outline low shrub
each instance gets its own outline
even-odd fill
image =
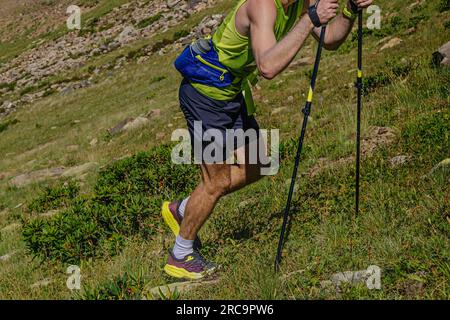
[[[19,121],[17,119],[13,119],[13,120],[6,121],[4,122],[0,122],[0,133],[7,130],[11,125],[14,125],[18,123]]]
[[[123,275],[114,277],[114,278],[95,287],[87,287],[82,293],[77,295],[76,298],[82,300],[140,300],[142,296],[142,293],[145,288],[147,282],[142,276],[141,274],[134,275],[127,272]]]
[[[28,206],[29,212],[42,213],[69,205],[77,196],[80,189],[77,183],[72,181],[70,181],[55,187],[46,187],[43,193],[33,200]]]
[[[16,82],[12,82],[8,83],[4,82],[6,83],[0,83],[0,90],[5,88],[9,91],[13,91],[15,88],[17,83]]]
[[[410,62],[405,64],[388,61],[385,65],[389,70],[377,72],[376,74],[364,77],[363,80],[363,94],[367,95],[374,90],[391,84],[395,80],[406,76],[413,70],[413,66]]]
[[[138,22],[136,26],[140,29],[144,28],[156,22],[161,19],[162,15],[163,14],[159,13],[155,15],[142,20]]]
[[[152,53],[156,53],[157,52],[163,48],[173,43],[175,41],[167,39],[163,39],[163,40],[156,42],[153,46],[151,50]]]
[[[189,35],[191,33],[187,30],[181,30],[176,32],[175,32],[173,36],[173,41],[176,41],[180,39]]]
[[[143,152],[129,158],[117,161],[101,171],[93,193],[90,197],[77,197],[70,202],[70,206],[59,214],[47,220],[35,219],[24,222],[23,237],[27,247],[34,256],[42,260],[50,260],[71,263],[78,263],[82,259],[117,254],[122,248],[126,238],[138,233],[150,238],[159,229],[161,221],[159,213],[163,199],[171,199],[183,197],[190,193],[198,182],[199,170],[194,166],[186,166],[173,164],[171,160],[171,146],[165,145],[156,148],[148,152]],[[32,208],[39,210],[50,208],[60,204],[67,199],[67,194],[73,195],[73,189],[48,190],[43,193],[52,197],[41,197],[31,203]]]

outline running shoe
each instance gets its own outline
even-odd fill
[[[188,255],[182,259],[177,259],[173,254],[172,250],[170,250],[169,253],[168,261],[163,270],[169,275],[176,278],[183,279],[196,280],[201,279],[211,274],[216,270],[217,266],[213,263],[206,260],[196,251]]]

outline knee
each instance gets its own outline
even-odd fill
[[[206,181],[205,184],[205,188],[208,195],[213,196],[219,198],[229,193],[231,188],[231,178],[229,177],[226,177],[212,181]]]

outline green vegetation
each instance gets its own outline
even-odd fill
[[[142,293],[146,286],[146,282],[142,274],[138,274],[136,275],[125,272],[122,276],[118,276],[96,287],[92,287],[87,288],[77,297],[82,300],[134,300],[142,298]]]
[[[0,122],[0,133],[8,129],[11,125],[15,125],[15,124],[19,123],[19,120],[15,119],[11,120],[9,120],[2,122]]]
[[[138,22],[136,26],[141,29],[146,27],[156,22],[162,18],[162,14],[160,13],[159,13],[155,15],[142,20]]]
[[[173,41],[176,41],[180,39],[189,35],[191,33],[187,30],[181,30],[176,32],[175,32],[173,36]]]
[[[369,92],[381,87],[391,84],[394,81],[398,81],[409,74],[413,68],[413,65],[410,63],[404,64],[397,62],[394,60],[386,62],[386,67],[384,70],[373,75],[368,76],[363,79],[363,93],[367,95]]]
[[[78,194],[80,189],[77,183],[73,181],[70,181],[55,187],[46,187],[43,193],[38,197],[30,202],[28,208],[30,212],[39,213],[45,213],[45,212],[63,207],[67,207],[75,198]]]
[[[16,86],[16,82],[12,82],[10,83],[0,83],[0,90],[6,88],[10,91],[13,91],[14,90]]]
[[[146,236],[154,235],[161,222],[158,213],[163,198],[169,198],[182,194],[187,195],[193,188],[198,178],[197,167],[174,165],[171,161],[171,146],[161,146],[147,153],[140,153],[133,157],[116,162],[102,171],[94,188],[95,192],[90,198],[84,196],[74,199],[78,191],[77,187],[71,184],[53,189],[47,189],[44,194],[30,204],[30,210],[41,212],[50,209],[54,209],[69,201],[73,204],[69,208],[59,215],[47,220],[31,220],[26,222],[23,228],[23,232],[25,243],[35,257],[70,263],[79,263],[81,259],[99,256],[106,254],[113,255],[117,254],[123,245],[126,237],[142,231]]]
[[[364,136],[376,146],[362,161],[361,213],[354,217],[354,166],[356,103],[355,89],[352,85],[356,77],[356,42],[350,40],[337,52],[324,52],[302,159],[281,272],[273,274],[273,263],[302,115],[301,111],[307,91],[311,66],[291,68],[273,81],[261,81],[255,93],[258,121],[262,128],[281,130],[280,172],[221,200],[200,235],[204,244],[202,253],[222,266],[219,283],[167,298],[198,299],[450,299],[450,259],[448,189],[448,166],[432,172],[432,168],[448,157],[449,90],[450,68],[430,64],[433,52],[448,40],[448,12],[440,10],[444,1],[433,0],[409,9],[401,2],[379,0],[384,13],[401,12],[400,18],[386,18],[380,31],[366,32],[364,39],[364,79],[365,91],[362,128]],[[180,77],[172,65],[177,53],[169,50],[164,56],[154,55],[148,61],[99,74],[95,84],[66,96],[53,95],[37,101],[2,120],[2,124],[17,119],[21,121],[1,132],[0,147],[3,156],[0,162],[0,256],[16,252],[10,260],[0,262],[0,297],[8,299],[138,299],[146,295],[144,288],[160,286],[175,281],[163,274],[162,268],[175,238],[159,217],[161,201],[184,198],[195,186],[200,172],[193,166],[173,166],[170,161],[170,139],[172,131],[186,126],[176,98]],[[76,76],[112,62],[116,58],[148,46],[158,52],[179,31],[192,29],[205,15],[228,11],[235,3],[224,0],[167,32],[93,59]],[[11,185],[10,179],[23,173],[69,164],[78,165],[97,161],[102,167],[99,173],[90,173],[79,182],[38,182],[19,188]],[[382,268],[381,290],[368,290],[364,285],[342,286],[339,291],[321,284],[339,271],[366,269],[370,264]],[[136,117],[156,109],[160,111],[147,127],[106,138],[107,130],[128,117]],[[82,291],[73,295],[66,287],[68,263],[78,264],[82,270]],[[395,136],[390,143],[381,143],[383,136],[370,136],[372,126],[389,127]],[[385,36],[401,37],[402,45],[380,51]],[[302,50],[301,57],[313,56],[317,44],[310,38]],[[36,282],[50,277],[52,282],[46,286],[30,288]],[[39,213],[57,209],[59,214],[41,219]],[[408,32],[410,19],[415,19],[415,32]],[[404,155],[405,163],[396,164],[391,160]],[[69,145],[80,146],[75,154],[67,151]]]

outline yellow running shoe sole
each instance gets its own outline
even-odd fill
[[[206,274],[202,273],[189,272],[183,268],[179,268],[175,266],[166,264],[164,268],[164,270],[167,274],[171,276],[179,279],[198,280],[203,278]]]
[[[170,202],[164,202],[162,206],[161,213],[164,220],[176,237],[178,235],[180,231],[180,227],[178,223],[173,216],[169,208],[169,206]]]

